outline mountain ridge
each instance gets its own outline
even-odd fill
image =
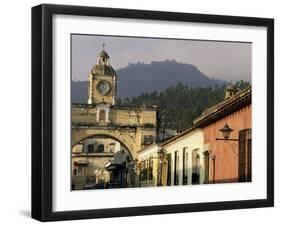
[[[129,63],[126,67],[115,70],[118,76],[117,83],[117,97],[122,99],[129,97],[137,96],[143,93],[155,91],[161,91],[180,82],[191,87],[211,87],[224,85],[226,81],[210,78],[203,73],[195,66],[191,64],[181,63],[174,60],[167,60],[163,61],[153,61],[150,63],[136,62],[138,63]],[[85,103],[87,99],[87,81],[78,81],[72,80],[72,102],[79,103]]]

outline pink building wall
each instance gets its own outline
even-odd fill
[[[204,134],[204,143],[206,147],[210,153],[209,160],[210,158],[209,167],[209,179],[210,183],[214,182],[215,179],[215,183],[230,182],[238,182],[238,141],[226,141],[216,140],[216,138],[224,138],[219,130],[227,123],[233,130],[229,138],[230,139],[239,139],[239,131],[245,129],[252,128],[252,109],[251,104],[237,111],[203,128]]]

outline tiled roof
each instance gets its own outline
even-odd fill
[[[202,114],[202,115],[197,118],[192,122],[194,122],[194,126],[198,128],[203,127],[228,115],[246,106],[251,104],[251,98],[252,90],[250,86],[245,89],[239,92],[235,95],[211,107],[205,110]]]

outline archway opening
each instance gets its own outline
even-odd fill
[[[135,166],[134,160],[131,152],[125,144],[117,138],[107,135],[98,134],[86,137],[72,147],[72,189],[76,190],[87,189],[113,188],[120,187],[129,187],[134,186],[134,182]]]

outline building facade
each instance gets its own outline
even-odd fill
[[[251,86],[241,91],[234,86],[226,87],[225,94],[225,99],[221,102],[205,110],[200,117],[194,120],[194,126],[191,128],[163,142],[156,143],[142,149],[139,153],[139,164],[140,186],[166,186],[215,183],[244,182],[251,181],[252,154],[251,145],[252,134],[251,119],[252,112],[251,101]],[[224,137],[222,132],[229,132],[228,137]]]
[[[161,181],[160,177],[161,177],[160,173],[161,169],[161,163],[165,160],[161,159],[161,155],[162,147],[160,143],[155,143],[151,145],[150,145],[139,151],[138,156],[137,172],[138,178],[138,184],[140,187],[159,186]]]
[[[218,104],[208,109],[198,118],[194,120],[195,127],[202,129],[204,134],[204,152],[208,159],[205,164],[209,164],[209,172],[205,173],[209,175],[209,182],[212,183],[239,182],[247,182],[251,181],[251,150],[252,116],[251,93],[251,86],[241,91],[232,86],[226,89],[225,100]],[[230,137],[224,138],[221,132],[224,127],[226,126],[230,128]]]
[[[204,164],[203,141],[203,131],[200,129],[193,129],[193,128],[186,131],[163,143],[162,147],[166,157],[166,166],[164,170],[164,175],[167,175],[164,181],[163,185],[179,185],[204,184]]]
[[[201,184],[205,182],[205,157],[203,149],[203,139],[204,137],[202,129],[196,129],[192,128],[171,138],[166,141],[148,146],[139,152],[139,160],[140,182],[141,186],[167,186],[182,185]]]

